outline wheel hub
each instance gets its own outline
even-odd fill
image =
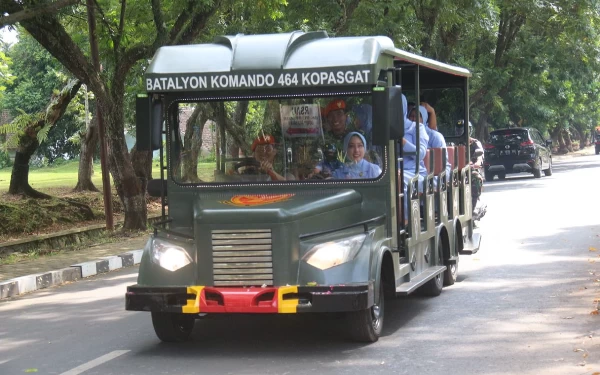
[[[373,328],[377,330],[380,324],[380,322],[381,310],[379,305],[375,304],[376,305],[373,305],[371,309],[372,316],[373,322],[372,320]]]

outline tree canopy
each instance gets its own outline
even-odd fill
[[[143,91],[142,74],[154,52],[159,46],[207,42],[216,35],[285,32],[296,30],[325,30],[332,35],[385,35],[393,39],[397,47],[471,70],[471,121],[476,124],[477,136],[484,139],[491,128],[505,127],[511,124],[534,126],[566,147],[570,138],[584,143],[588,130],[600,123],[599,88],[598,80],[600,5],[591,0],[312,0],[301,1],[271,0],[252,1],[232,0],[119,0],[94,0],[89,10],[81,0],[42,1],[0,0],[0,26],[17,23],[59,62],[69,74],[78,79],[94,92],[99,108],[106,114],[107,138],[111,153],[111,172],[119,194],[133,213],[143,201],[143,188],[135,174],[124,140],[124,130],[133,123],[135,93]],[[95,31],[99,46],[101,69],[95,66],[90,57],[87,10],[93,11],[98,19]],[[23,98],[28,91],[34,101],[18,105],[33,105],[36,99],[33,91],[26,90],[25,85],[47,84],[34,80],[34,70],[19,70],[18,85],[13,87]],[[10,86],[5,74],[10,60],[0,54],[0,89]],[[14,107],[17,103],[1,99],[1,107]],[[126,213],[126,225],[136,226],[144,217],[128,221]],[[45,57],[34,64],[44,64]]]

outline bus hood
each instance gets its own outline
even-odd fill
[[[355,190],[348,189],[335,191],[327,190],[317,192],[313,191],[307,191],[292,193],[266,194],[227,194],[203,195],[195,200],[194,215],[196,223],[215,224],[279,223],[294,221],[309,217],[356,205],[359,209],[362,202],[362,196]]]

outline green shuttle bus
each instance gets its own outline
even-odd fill
[[[210,44],[160,47],[144,75],[147,94],[137,97],[137,149],[160,150],[161,177],[148,183],[148,192],[162,198],[163,214],[145,248],[136,285],[127,287],[126,310],[150,312],[156,334],[162,341],[184,341],[190,336],[195,320],[206,314],[269,314],[344,313],[349,335],[358,341],[375,342],[381,334],[384,320],[384,300],[418,292],[434,296],[456,280],[460,255],[476,253],[481,239],[473,230],[468,132],[456,133],[453,123],[469,118],[468,89],[469,71],[399,50],[388,37],[330,37],[324,32],[291,33],[218,37]],[[405,119],[408,100],[418,103],[425,100],[436,108],[438,129],[445,135],[448,148],[419,148],[424,127]]]

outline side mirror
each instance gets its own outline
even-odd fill
[[[546,145],[547,147],[551,147],[553,143],[552,139],[547,139],[546,141]]]
[[[148,95],[139,95],[136,99],[136,139],[137,149],[141,151],[147,151],[158,150],[162,145],[162,125],[163,121],[162,104],[161,100],[152,100]]]
[[[152,139],[152,150],[159,150],[162,146],[162,140],[163,116],[163,104],[161,100],[153,100],[152,102],[150,123]]]
[[[167,182],[166,180],[156,179],[152,179],[147,182],[147,190],[148,194],[152,197],[161,197],[161,190],[164,191],[164,196],[167,196]]]
[[[402,107],[401,86],[393,86],[391,87],[375,87],[373,91],[373,120],[372,141],[374,145],[387,145],[388,140],[401,140],[403,136],[404,125],[401,120],[404,115],[402,112]]]
[[[150,111],[150,98],[146,95],[139,95],[136,99],[136,149],[140,151],[151,151],[152,141],[152,135],[150,127],[151,118]]]

